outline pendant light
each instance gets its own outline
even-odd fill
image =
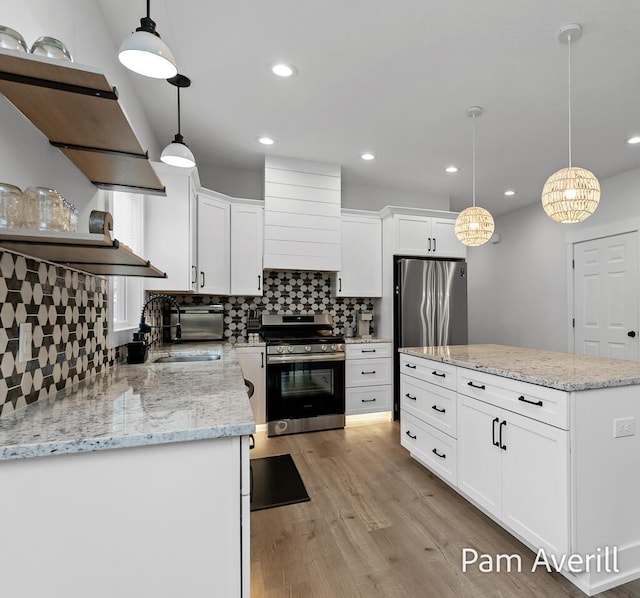
[[[189,87],[191,83],[190,78],[179,74],[174,77],[166,80],[177,88],[178,126],[178,131],[171,143],[164,148],[161,155],[161,161],[170,165],[179,167],[188,168],[195,166],[195,159],[193,154],[186,144],[181,134],[180,88]]]
[[[476,170],[475,147],[475,121],[476,117],[481,115],[483,109],[478,106],[471,106],[466,111],[467,115],[472,117],[473,121],[472,168],[472,207],[467,208],[460,213],[456,219],[455,224],[455,233],[460,242],[467,246],[479,246],[485,243],[490,239],[494,232],[495,227],[493,217],[486,209],[476,206]]]
[[[119,50],[119,60],[127,68],[137,73],[151,78],[166,79],[175,76],[178,72],[175,59],[170,49],[161,39],[156,30],[156,24],[150,17],[150,0],[146,1],[147,15],[140,20],[140,25],[135,32],[125,39]]]
[[[582,27],[578,24],[570,24],[561,28],[559,35],[559,42],[568,44],[568,109],[569,125],[568,146],[569,166],[558,171],[551,175],[544,185],[541,198],[543,207],[548,216],[554,221],[562,223],[575,223],[583,221],[595,211],[599,203],[601,193],[599,182],[593,173],[583,168],[572,166],[571,111],[571,43],[579,40],[582,34]]]

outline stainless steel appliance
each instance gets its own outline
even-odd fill
[[[262,314],[262,334],[266,344],[266,414],[268,436],[272,436],[345,427],[345,353],[343,337],[333,335],[333,321],[331,316],[326,314],[306,315],[284,315]]]
[[[206,340],[218,340],[223,339],[224,333],[224,310],[222,305],[214,304],[215,305],[187,306],[180,306],[182,338],[183,341]],[[172,312],[170,318],[170,323],[173,328],[177,324],[177,314]]]
[[[467,265],[465,260],[441,260],[414,258],[396,258],[395,271],[395,305],[394,332],[395,382],[394,417],[399,418],[399,360],[397,348],[407,347],[467,344],[468,340],[467,291]]]

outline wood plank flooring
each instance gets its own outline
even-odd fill
[[[253,512],[251,516],[251,598],[525,598],[577,598],[585,595],[561,576],[539,569],[532,574],[533,553],[414,460],[399,443],[398,422],[385,422],[337,430],[272,438],[258,433],[251,458],[291,453],[311,498],[310,502]],[[475,548],[480,554],[521,554],[522,573],[481,573],[475,567],[462,574],[461,557],[463,547]],[[640,598],[640,580],[598,595],[603,598]]]

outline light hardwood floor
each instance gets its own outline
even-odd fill
[[[311,498],[308,502],[251,513],[251,598],[303,597],[308,598],[462,598],[554,598],[581,597],[585,595],[561,576],[539,569],[532,574],[533,553],[414,460],[399,444],[398,422],[385,422],[337,430],[272,438],[258,433],[252,457],[291,453]],[[482,573],[474,568],[463,574],[461,568],[462,547],[475,548],[480,554],[521,554],[522,573]],[[604,598],[640,598],[640,580],[598,595]]]

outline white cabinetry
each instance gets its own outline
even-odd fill
[[[432,217],[404,214],[393,214],[393,249],[394,255],[401,255],[439,257],[466,257],[465,246],[456,238],[454,230],[455,220],[451,218]]]
[[[244,378],[253,384],[254,388],[254,392],[250,399],[251,404],[256,424],[264,424],[266,421],[266,379],[265,368],[266,358],[265,354],[266,350],[264,346],[243,346],[236,348],[241,369]]]
[[[264,208],[260,205],[255,204],[233,203],[231,207],[231,287],[230,291],[232,295],[247,296],[261,296],[263,292],[263,249],[264,227]]]
[[[341,234],[342,244],[342,267],[335,277],[335,294],[339,297],[380,297],[382,293],[382,223],[379,216],[372,216],[358,215],[343,211],[342,216],[342,230]]]
[[[228,201],[217,198],[209,194],[199,193],[198,197],[197,226],[197,268],[198,272],[197,283],[197,292],[205,294],[217,294],[228,295],[230,282],[230,205]]]
[[[346,393],[345,404],[345,415],[351,415],[390,411],[392,407],[392,365],[391,352],[392,348],[390,343],[359,343],[346,345],[345,378]]]

